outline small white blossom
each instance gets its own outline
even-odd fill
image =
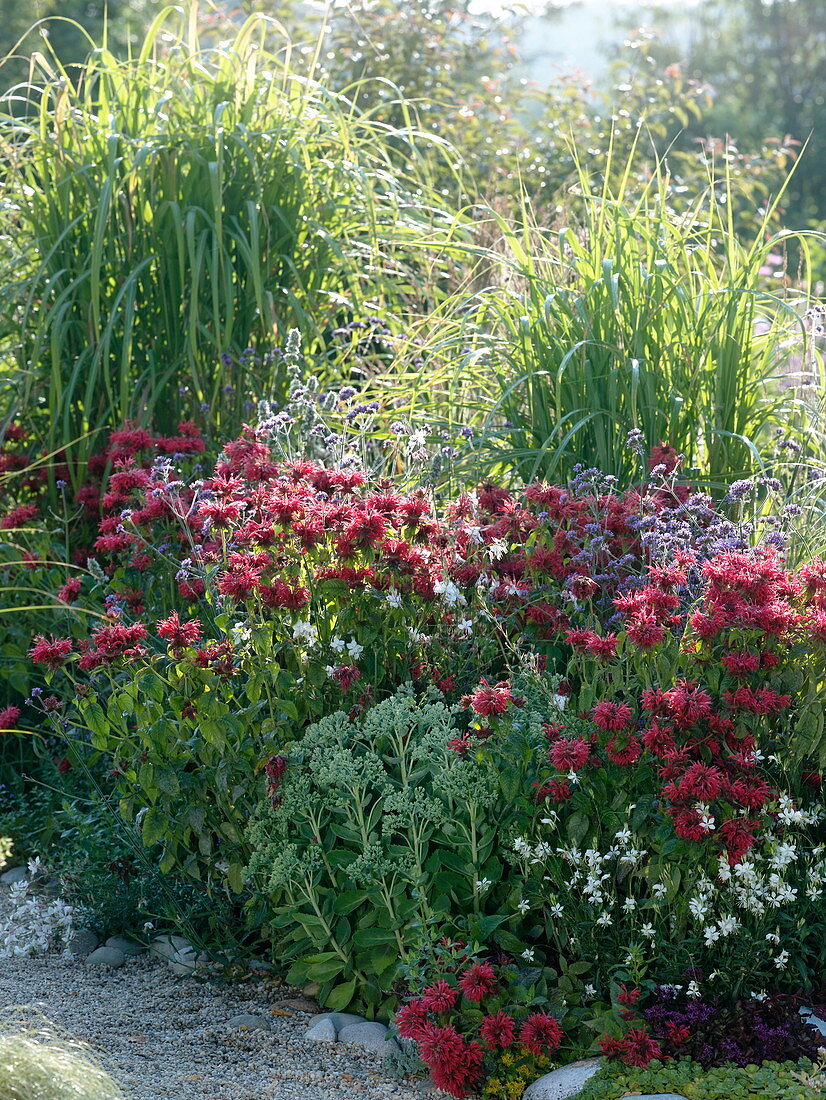
[[[508,550],[507,544],[502,539],[491,541],[487,548],[489,557],[493,561],[498,560],[506,555]]]
[[[346,648],[348,653],[353,660],[359,659],[364,651],[364,647],[356,642],[355,639],[351,639],[347,644]]]
[[[293,625],[293,640],[300,644],[302,643],[311,648],[317,641],[317,630],[312,624],[306,621],[300,620]]]
[[[532,949],[527,949],[522,952],[521,957],[525,959],[526,961],[533,962],[535,957],[535,951]]]

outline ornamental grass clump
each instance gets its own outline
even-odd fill
[[[94,1058],[85,1045],[62,1038],[36,1010],[25,1008],[5,1008],[0,1018],[0,1094],[4,1100],[122,1100],[124,1094],[116,1083]]]
[[[4,239],[11,243],[0,281],[0,343],[16,362],[15,382],[7,387],[0,416],[17,411],[34,416],[50,453],[73,440],[71,479],[76,489],[101,429],[139,415],[168,433],[200,406],[229,433],[240,429],[250,391],[281,397],[284,381],[275,364],[249,352],[297,324],[316,347],[367,298],[401,310],[417,297],[438,297],[438,261],[410,261],[404,242],[450,235],[458,216],[443,210],[444,196],[436,196],[422,149],[439,159],[444,143],[405,127],[402,132],[357,114],[349,101],[297,69],[288,44],[279,50],[280,25],[260,14],[252,15],[227,42],[209,43],[199,37],[197,4],[185,11],[171,5],[160,12],[138,49],[125,61],[91,42],[89,58],[70,74],[46,44],[36,56],[32,82],[10,89],[0,100]],[[405,162],[393,152],[394,136],[404,142]]]

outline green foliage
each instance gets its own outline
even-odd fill
[[[83,62],[90,51],[92,41],[102,41],[105,33],[108,48],[118,56],[125,56],[131,44],[135,43],[152,18],[164,5],[163,0],[5,0],[3,8],[3,22],[0,28],[0,58],[6,59],[0,67],[0,84],[6,87],[28,78],[32,54],[44,50],[44,36],[48,37],[48,46],[68,69]]]
[[[789,348],[794,345],[810,359],[813,375],[821,379],[823,367],[803,317],[805,307],[765,290],[761,272],[767,253],[779,243],[760,234],[743,243],[733,230],[729,203],[719,206],[712,191],[685,216],[674,216],[665,175],[658,175],[637,199],[626,176],[617,190],[599,185],[583,167],[567,221],[554,232],[527,228],[491,214],[503,238],[498,251],[489,253],[491,284],[468,304],[463,321],[447,318],[437,346],[445,366],[425,388],[413,375],[400,379],[408,399],[431,415],[466,416],[481,425],[484,433],[476,458],[487,470],[528,481],[569,476],[575,465],[594,466],[628,484],[634,475],[634,460],[625,443],[629,430],[636,428],[651,442],[666,441],[687,457],[687,466],[706,482],[720,487],[771,461],[775,427],[800,436],[808,458],[824,456],[823,438],[813,409],[806,404]]]
[[[458,734],[456,712],[429,698],[419,702],[408,688],[369,710],[358,723],[341,713],[323,719],[289,749],[287,768],[274,806],[264,807],[248,833],[255,850],[250,870],[267,902],[270,926],[284,957],[294,960],[289,976],[293,982],[319,981],[321,1002],[337,1010],[352,1005],[373,1015],[385,1015],[394,1005],[391,989],[402,963],[409,963],[436,919],[440,936],[464,914],[475,918],[475,933],[487,940],[505,921],[500,904],[512,885],[503,879],[502,844],[515,831],[522,808],[503,798],[495,771],[458,758],[447,743]],[[508,947],[520,946],[511,936]]]
[[[50,412],[41,429],[50,451],[79,439],[71,457],[80,467],[96,445],[95,431],[137,415],[166,431],[201,405],[229,427],[240,426],[249,390],[279,397],[283,380],[270,362],[231,364],[220,356],[272,341],[272,335],[298,323],[315,347],[323,330],[363,300],[362,273],[368,267],[373,275],[367,294],[375,304],[397,306],[421,292],[435,293],[425,264],[404,265],[398,246],[407,238],[430,234],[429,186],[415,164],[416,137],[406,133],[407,166],[393,165],[385,128],[355,116],[351,104],[291,70],[282,56],[263,48],[271,23],[252,17],[228,44],[208,48],[199,40],[194,6],[187,18],[170,8],[160,14],[135,57],[121,62],[102,46],[91,54],[75,87],[55,56],[42,62],[48,74],[43,83],[8,95],[1,115],[4,236],[9,246],[0,281],[0,309],[5,350],[16,357],[17,369],[7,380],[2,404],[30,412],[43,404]]]
[[[695,76],[714,86],[714,103],[705,119],[706,132],[730,133],[741,148],[755,149],[767,138],[789,135],[799,143],[808,142],[799,171],[791,185],[787,220],[798,227],[813,219],[821,223],[826,209],[826,140],[826,103],[820,89],[826,57],[826,9],[819,0],[704,0],[694,15],[692,41],[685,68]]]
[[[579,1095],[581,1100],[615,1100],[633,1094],[677,1093],[689,1100],[728,1100],[752,1098],[763,1100],[814,1100],[822,1094],[814,1079],[811,1085],[806,1083],[814,1068],[808,1060],[797,1062],[766,1062],[759,1066],[752,1065],[743,1067],[730,1065],[706,1070],[689,1059],[676,1059],[667,1063],[653,1062],[642,1070],[610,1062],[602,1064],[598,1071],[585,1085]]]

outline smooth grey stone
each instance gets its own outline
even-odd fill
[[[578,1095],[586,1083],[599,1069],[599,1060],[595,1059],[586,1063],[572,1064],[553,1071],[534,1081],[523,1093],[523,1100],[567,1100]]]
[[[826,1039],[826,1020],[819,1017],[809,1008],[800,1008],[800,1015],[810,1024],[819,1030],[822,1036]]]
[[[80,929],[73,934],[68,944],[68,949],[71,954],[77,956],[88,956],[98,947],[100,940],[94,933],[87,929]]]
[[[182,937],[174,935],[161,935],[152,940],[149,947],[149,951],[152,956],[167,961],[177,952],[183,950],[192,949],[192,945],[187,940]]]
[[[10,869],[0,875],[0,883],[6,886],[11,886],[28,879],[28,869],[24,866],[18,866]]]
[[[134,956],[142,954],[147,950],[146,946],[128,937],[120,935],[116,935],[108,938],[105,942],[105,946],[115,948],[122,951],[126,956]]]
[[[199,957],[196,953],[194,948],[190,945],[185,948],[180,949],[176,951],[169,957],[168,962],[169,966],[173,973],[179,976],[184,977],[193,975],[199,966]]]
[[[367,1022],[364,1018],[358,1015],[349,1013],[332,1011],[314,1014],[308,1022],[308,1028],[312,1028],[316,1024],[321,1021],[328,1020],[332,1022],[337,1034],[345,1027],[354,1024]]]
[[[127,956],[117,948],[103,946],[99,947],[86,957],[85,961],[87,965],[104,966],[108,966],[112,968],[118,968],[124,965]]]
[[[262,1016],[255,1014],[244,1013],[231,1018],[228,1022],[228,1026],[235,1028],[252,1030],[256,1029],[269,1031],[271,1028],[271,1024],[269,1020]]]
[[[332,1020],[328,1018],[322,1018],[306,1032],[304,1038],[307,1040],[322,1043],[332,1044],[337,1042],[337,1033],[336,1028]]]
[[[342,1044],[355,1046],[367,1051],[381,1055],[389,1054],[400,1049],[394,1038],[390,1037],[388,1027],[376,1021],[364,1021],[345,1026],[339,1031],[338,1039]]]

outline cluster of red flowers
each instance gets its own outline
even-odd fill
[[[646,1067],[651,1060],[665,1061],[667,1057],[662,1050],[658,1042],[654,1039],[642,1028],[630,1028],[622,1038],[615,1038],[608,1036],[601,1037],[598,1042],[603,1054],[609,1059],[613,1058],[621,1060],[627,1064],[636,1067]]]
[[[756,718],[771,718],[791,707],[791,695],[766,684],[766,678],[779,671],[790,647],[802,638],[819,638],[814,627],[826,609],[826,565],[818,559],[794,574],[770,551],[728,552],[700,564],[684,553],[670,568],[652,567],[640,588],[613,600],[625,619],[624,662],[652,647],[655,627],[660,641],[669,634],[682,648],[686,668],[696,668],[697,677],[650,688],[625,698],[598,700],[589,713],[595,732],[592,739],[564,737],[563,727],[555,727],[548,760],[558,772],[568,774],[607,762],[626,767],[645,761],[659,775],[661,800],[677,835],[690,841],[715,843],[733,865],[741,861],[755,842],[762,826],[771,820],[770,804],[778,794],[760,773]],[[602,664],[610,659],[595,643],[596,635],[583,631],[567,633],[573,650]],[[562,802],[573,796],[570,784],[561,776],[538,785],[538,796]],[[686,610],[677,593],[686,586],[690,569],[696,568],[701,580],[700,593]],[[650,630],[642,640],[635,636],[633,627],[645,623]]]
[[[485,1000],[502,992],[502,983],[494,966],[488,962],[476,962],[455,976],[455,985],[442,977],[424,989],[420,995],[404,1004],[397,1013],[396,1022],[400,1035],[413,1040],[436,1085],[454,1097],[466,1097],[480,1088],[503,1051],[517,1047],[538,1057],[552,1053],[563,1039],[562,1028],[554,1017],[544,1013],[529,1014],[518,1022],[516,1017],[499,1008],[488,1012],[479,1009]],[[462,1020],[462,998],[469,1002],[475,1012],[473,1019],[478,1038],[461,1033],[455,1025]]]

